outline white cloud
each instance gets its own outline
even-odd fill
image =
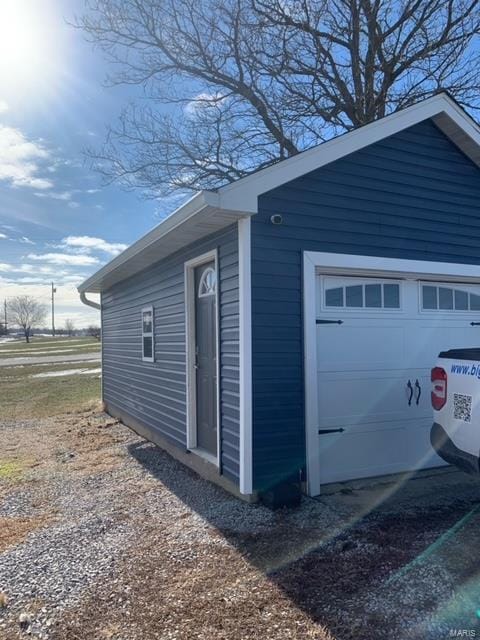
[[[98,264],[99,260],[93,256],[83,255],[74,255],[63,253],[49,253],[45,254],[30,254],[26,257],[31,260],[42,261],[52,264],[76,266],[88,266]]]
[[[5,112],[8,111],[9,107],[7,102],[5,100],[1,99],[0,100],[0,114]]]
[[[28,264],[16,265],[0,263],[0,290],[2,287],[9,287],[9,291],[8,295],[20,295],[25,292],[25,287],[37,287],[39,294],[43,301],[49,297],[50,293],[50,284],[53,280],[58,291],[77,286],[86,279],[87,275],[81,272],[76,271],[75,267],[71,268],[67,264],[67,270],[56,265],[50,265]]]
[[[71,271],[61,270],[56,266],[50,265],[26,264],[22,264],[17,268],[12,268],[13,271],[23,273],[36,275],[41,274],[45,276],[53,276],[57,278],[62,278],[71,274]]]
[[[7,235],[3,233],[0,233],[0,239],[7,239]]]
[[[202,92],[197,95],[194,99],[187,103],[185,107],[185,111],[188,116],[193,117],[201,110],[207,108],[218,105],[226,99],[224,95],[220,92],[210,93],[206,92]]]
[[[46,193],[38,192],[34,194],[36,197],[43,198],[49,198],[62,201],[69,201],[72,196],[72,191],[54,192],[51,191]]]
[[[5,263],[0,263],[0,272],[9,273],[9,282],[14,282],[20,280],[18,276],[12,274],[26,274],[35,277],[39,277],[43,282],[46,278],[54,278],[57,282],[64,281],[80,282],[87,277],[83,274],[76,273],[69,270],[61,269],[54,264],[41,265],[24,263],[20,265],[16,265]],[[67,269],[71,265],[66,265]]]
[[[85,192],[88,194],[94,194],[99,192],[100,190],[101,189],[91,188],[93,189],[89,189]]]
[[[121,243],[111,243],[101,238],[86,236],[68,236],[62,240],[62,247],[77,248],[87,252],[94,251],[102,251],[112,255],[116,255],[127,248],[128,245]]]
[[[80,206],[78,202],[74,201],[72,201],[68,203],[68,207],[74,209],[79,207]]]
[[[0,180],[7,181],[16,187],[29,187],[41,190],[48,189],[54,185],[51,181],[38,176],[39,168],[38,162],[45,162],[49,157],[49,153],[41,141],[29,141],[20,130],[10,127],[0,125]]]
[[[23,276],[19,278],[11,278],[4,281],[6,282],[16,284],[46,284],[45,277],[37,276]]]
[[[22,236],[18,241],[23,244],[35,245],[36,243],[27,237],[26,236]]]

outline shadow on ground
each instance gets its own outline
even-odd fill
[[[202,479],[149,442],[130,446],[130,453],[148,471],[189,507],[213,526],[253,565],[260,570],[314,621],[327,627],[338,640],[352,638],[374,640],[384,638],[440,638],[439,631],[449,634],[451,629],[479,630],[477,612],[480,608],[479,593],[480,557],[477,552],[480,532],[480,514],[478,510],[480,482],[448,468],[422,473],[409,478],[401,477],[332,487],[319,499],[305,498],[300,509],[271,512],[261,506],[245,504]]]

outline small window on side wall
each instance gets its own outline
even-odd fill
[[[154,362],[154,319],[153,306],[142,308],[142,361]]]

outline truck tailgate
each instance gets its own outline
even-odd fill
[[[449,437],[458,448],[475,456],[479,456],[480,446],[480,359],[476,360],[454,358],[456,352],[452,351],[441,354],[437,366],[443,368],[447,374],[446,385],[446,404],[438,411],[434,411],[435,421],[441,425]],[[433,385],[432,395],[435,394],[435,381]]]

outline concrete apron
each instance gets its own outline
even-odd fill
[[[337,507],[343,512],[348,512],[357,519],[374,511],[397,511],[401,514],[402,509],[410,507],[427,509],[436,505],[444,505],[451,501],[469,499],[480,499],[480,479],[466,474],[450,466],[445,466],[438,468],[430,469],[414,472],[362,479],[324,485],[320,496],[314,499],[324,502],[333,508]]]

